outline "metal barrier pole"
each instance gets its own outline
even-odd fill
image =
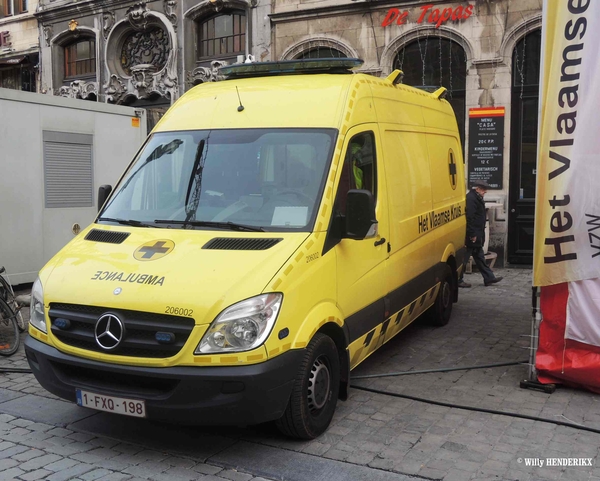
[[[520,382],[520,387],[526,389],[535,389],[542,390],[547,393],[553,393],[556,388],[555,384],[543,384],[538,381],[537,372],[535,367],[535,363],[539,342],[540,325],[542,321],[542,313],[540,307],[540,302],[541,288],[532,285],[532,317],[530,337],[529,358],[528,375],[528,379]]]

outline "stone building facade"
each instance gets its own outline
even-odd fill
[[[485,200],[491,200],[489,249],[511,263],[532,263],[535,177],[542,10],[540,0],[426,0],[163,0],[141,1],[103,0],[41,0],[36,14],[40,31],[41,91],[71,97],[146,107],[151,126],[182,93],[198,83],[217,80],[217,68],[224,63],[245,61],[251,54],[256,61],[285,60],[320,57],[358,57],[365,61],[359,70],[377,76],[388,76],[395,68],[404,71],[403,83],[428,89],[444,86],[457,116],[469,180],[484,178],[493,186]]]
[[[0,88],[5,88],[35,92],[37,88],[39,51],[39,39],[37,21],[34,14],[38,4],[37,0],[0,0]]]
[[[260,58],[268,57],[270,38],[268,15],[271,10],[270,2],[260,6],[253,0],[165,0],[147,1],[85,0],[75,2],[71,0],[41,0],[37,14],[41,38],[41,92],[62,96],[136,106],[147,108],[150,127],[183,92],[198,83],[215,80],[218,66],[232,62],[243,61],[255,50]]]

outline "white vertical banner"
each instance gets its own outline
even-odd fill
[[[542,286],[600,277],[600,91],[596,83],[600,81],[600,0],[544,0],[544,34],[540,130],[538,149],[538,169],[536,201],[536,219],[534,261],[534,285]]]
[[[537,377],[543,382],[566,382],[596,391],[600,390],[600,89],[597,84],[600,78],[600,0],[544,0],[543,43],[539,130],[534,251],[534,285],[541,286],[541,309],[542,317],[536,360]]]

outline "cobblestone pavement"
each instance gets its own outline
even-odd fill
[[[419,479],[453,481],[480,480],[600,480],[599,434],[550,423],[433,404],[357,389],[363,387],[458,405],[508,412],[579,424],[600,430],[599,395],[560,386],[553,394],[519,389],[519,382],[527,377],[526,364],[482,369],[356,379],[348,401],[340,402],[330,429],[316,440],[304,442],[285,439],[269,425],[246,428],[184,428],[86,410],[60,400],[41,388],[30,373],[0,373],[0,479],[155,480],[329,480],[398,480]],[[531,271],[526,269],[496,269],[505,280],[486,289],[478,273],[465,276],[474,287],[461,290],[449,325],[435,329],[420,323],[410,327],[371,356],[353,372],[353,377],[418,370],[459,367],[524,360],[528,358],[531,306]],[[591,466],[547,466],[547,458],[590,458]],[[28,367],[21,349],[14,357],[0,359],[0,367]]]

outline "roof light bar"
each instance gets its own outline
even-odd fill
[[[352,73],[352,69],[360,67],[365,61],[355,58],[320,58],[318,59],[305,59],[268,62],[244,63],[224,66],[219,68],[219,73],[228,79],[250,77],[298,74],[333,73]]]

